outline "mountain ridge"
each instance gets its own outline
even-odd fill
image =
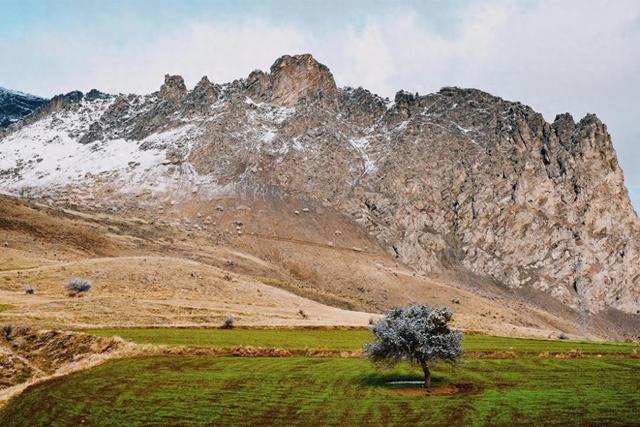
[[[435,94],[419,95],[399,90],[392,102],[361,88],[338,88],[329,69],[307,54],[280,57],[267,73],[255,70],[247,78],[219,85],[204,78],[190,91],[180,76],[167,76],[159,91],[149,95],[109,95],[91,91],[91,97],[75,92],[53,98],[41,111],[10,130],[0,141],[0,150],[7,154],[0,162],[0,182],[7,189],[51,202],[58,200],[79,203],[91,209],[142,210],[157,215],[189,202],[211,203],[220,197],[258,195],[264,199],[293,197],[308,205],[332,206],[365,230],[391,255],[422,274],[449,277],[465,286],[480,287],[503,286],[515,292],[541,291],[586,316],[611,308],[634,314],[640,311],[640,226],[628,196],[613,144],[604,124],[590,113],[576,123],[569,114],[559,114],[551,124],[527,105],[511,102],[476,89],[445,87]],[[61,156],[45,148],[54,146],[70,156]]]

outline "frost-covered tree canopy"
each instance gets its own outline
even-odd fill
[[[70,280],[65,284],[65,288],[68,292],[75,293],[81,293],[86,292],[90,290],[92,286],[92,281],[85,279],[76,278]]]
[[[437,308],[420,305],[412,305],[408,307],[397,307],[388,312],[372,329],[376,340],[365,347],[365,354],[370,357],[373,361],[394,364],[404,360],[422,365],[429,382],[428,364],[437,360],[456,361],[463,353],[461,345],[463,337],[462,332],[450,329],[448,323],[452,318],[452,312],[447,308]]]

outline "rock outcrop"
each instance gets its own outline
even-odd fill
[[[268,74],[258,70],[253,71],[245,81],[245,87],[250,97],[259,102],[269,102],[275,105],[284,106],[294,105],[302,99],[319,102],[327,106],[337,106],[339,93],[332,75],[328,68],[318,62],[309,54],[291,56],[287,55],[280,58],[272,65]]]
[[[220,95],[220,88],[210,82],[208,78],[204,75],[194,88],[187,96],[185,102],[185,107],[188,111],[206,114],[211,105],[217,101]]]
[[[177,75],[165,75],[164,83],[161,87],[159,93],[159,98],[163,100],[170,105],[179,106],[184,99],[186,98],[187,94],[186,86],[182,77]]]

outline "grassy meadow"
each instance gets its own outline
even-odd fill
[[[423,379],[417,369],[406,364],[391,368],[377,367],[361,357],[228,357],[188,354],[135,357],[110,361],[97,367],[29,387],[0,410],[0,426],[116,426],[285,425],[370,425],[573,426],[596,425],[619,426],[640,425],[640,359],[637,355],[638,344],[525,339],[467,335],[463,344],[468,354],[457,365],[439,364],[434,371],[433,388],[426,392],[416,383]],[[373,337],[366,329],[153,329],[136,328],[132,329],[104,329],[84,331],[103,336],[119,336],[135,342],[176,346],[229,348],[243,346],[295,349],[358,350]]]
[[[434,386],[441,390],[453,390],[451,394],[427,394],[415,386],[391,384],[392,380],[421,380],[418,372],[405,364],[393,369],[376,369],[368,361],[358,358],[323,358],[303,357],[257,358],[196,356],[158,356],[116,360],[93,369],[43,383],[29,388],[0,412],[0,426],[22,426],[93,425],[99,426],[284,425],[457,425],[502,426],[520,425],[547,426],[605,425],[610,426],[637,425],[640,421],[640,359],[604,356],[567,359],[528,357],[508,359],[466,358],[458,366],[440,365],[435,369]]]
[[[362,349],[364,344],[372,340],[372,333],[367,329],[235,329],[173,328],[123,328],[121,329],[102,329],[84,330],[84,332],[105,337],[117,336],[138,343],[143,343],[174,346],[227,348],[240,346],[269,347],[292,349],[321,349],[345,351],[353,351]],[[466,352],[480,352],[510,351],[526,354],[537,354],[541,352],[567,352],[575,349],[585,353],[603,354],[608,353],[629,353],[634,349],[640,350],[639,344],[627,343],[586,342],[567,340],[552,340],[512,338],[481,335],[465,335],[463,346]]]

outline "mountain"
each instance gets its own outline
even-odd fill
[[[0,129],[3,129],[27,116],[40,107],[47,101],[42,98],[20,92],[7,89],[0,87]]]
[[[303,240],[306,229],[323,220],[322,233],[313,236],[324,245],[340,245],[340,230],[320,217],[329,208],[363,231],[390,256],[419,274],[485,295],[513,295],[546,311],[557,303],[573,312],[582,329],[597,315],[620,319],[640,314],[640,222],[629,200],[622,173],[607,127],[592,113],[576,122],[569,114],[559,114],[551,124],[528,106],[473,89],[447,87],[434,94],[422,95],[399,91],[392,102],[361,88],[338,88],[329,69],[309,55],[279,57],[268,72],[254,71],[247,78],[216,85],[205,77],[190,91],[180,76],[167,76],[159,91],[148,95],[110,95],[94,90],[86,94],[74,92],[52,98],[36,115],[12,128],[0,139],[0,184],[5,190],[52,204],[71,204],[87,210],[139,215],[163,223],[195,230],[214,229],[229,242],[249,233]],[[249,212],[250,223],[235,225],[206,223],[207,212],[213,212],[221,200],[234,200],[239,211]],[[357,290],[342,289],[343,296]]]

